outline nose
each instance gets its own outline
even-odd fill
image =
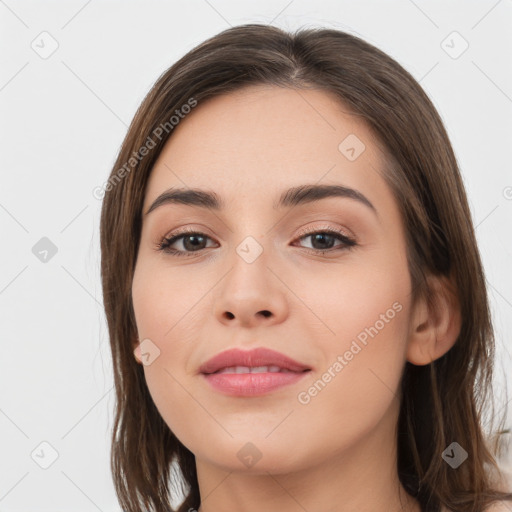
[[[278,276],[279,272],[267,266],[267,259],[262,255],[250,264],[236,253],[230,269],[217,288],[214,300],[214,314],[218,321],[230,327],[247,327],[268,326],[283,322],[289,314],[288,301],[286,292],[287,288]]]

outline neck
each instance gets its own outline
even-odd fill
[[[282,512],[351,512],[355,510],[361,512],[422,512],[419,503],[406,492],[399,482],[396,461],[396,437],[395,433],[396,415],[390,411],[374,429],[366,435],[361,435],[357,442],[339,453],[329,453],[325,456],[312,454],[301,468],[297,463],[294,471],[283,471],[277,462],[273,467],[268,465],[258,471],[258,463],[249,472],[216,466],[195,456],[201,500],[200,512],[221,512],[232,510],[239,512],[259,512],[263,510],[278,510]],[[317,464],[311,464],[311,460],[318,460]]]

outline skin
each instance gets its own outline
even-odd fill
[[[200,512],[280,510],[285,512],[420,511],[419,505],[400,485],[397,477],[395,430],[399,412],[398,390],[405,361],[423,365],[443,355],[454,343],[460,328],[457,306],[442,280],[431,280],[438,293],[438,310],[435,315],[422,300],[411,304],[411,282],[407,268],[405,231],[396,201],[382,177],[383,158],[368,128],[326,91],[296,90],[256,85],[199,104],[175,129],[152,171],[145,193],[144,213],[163,191],[175,186],[214,190],[226,203],[225,210],[214,212],[190,205],[168,204],[159,207],[144,217],[132,293],[139,340],[149,339],[160,355],[143,368],[150,393],[165,422],[185,446],[195,454],[202,502]],[[260,397],[230,397],[212,389],[198,373],[199,366],[217,353],[230,348],[270,347],[314,368],[300,381]],[[354,199],[334,197],[281,210],[272,207],[283,189],[304,184],[338,184],[358,190],[373,204],[379,214]],[[308,390],[347,351],[358,334],[373,325],[397,302],[402,308],[307,404],[298,402],[298,394]],[[156,243],[185,226],[209,236],[195,253],[182,237],[172,247],[190,254],[181,258],[156,250]],[[348,249],[335,237],[329,253],[312,252],[321,245],[299,231],[306,227],[312,234],[330,228],[356,238],[357,245]],[[264,250],[253,263],[246,262],[235,250],[247,236],[252,236]],[[352,162],[337,147],[350,134],[355,134],[367,148]],[[250,441],[262,457],[249,468],[236,454]],[[141,345],[134,339],[135,358],[141,363]],[[258,314],[265,309],[272,315]]]

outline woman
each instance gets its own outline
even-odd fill
[[[495,461],[495,448],[485,438],[484,404],[489,405],[494,343],[483,272],[462,180],[448,137],[435,108],[417,82],[393,59],[357,37],[335,30],[309,29],[290,34],[269,25],[247,25],[231,28],[197,46],[159,77],[134,117],[106,187],[101,220],[102,283],[114,365],[117,405],[112,444],[112,473],[123,510],[171,511],[179,489],[170,472],[173,460],[182,472],[185,498],[178,511],[268,510],[293,511],[480,511],[512,508],[512,494],[506,492]]]

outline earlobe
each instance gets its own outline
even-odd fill
[[[429,303],[426,297],[421,297],[414,306],[411,318],[409,338],[406,357],[409,362],[418,366],[426,365],[441,357],[450,350],[457,340],[461,327],[461,320],[460,307],[456,292],[446,276],[429,276],[427,280],[432,294],[432,299]]]
[[[138,339],[136,339],[133,343],[134,350],[133,351],[135,357],[138,363],[142,364],[141,353],[140,343]]]

